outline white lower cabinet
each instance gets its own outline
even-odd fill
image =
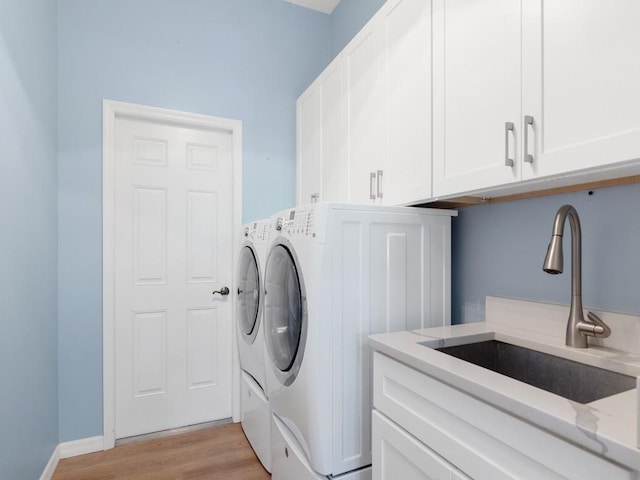
[[[374,470],[372,480],[450,480],[454,479],[461,480],[470,478],[460,472],[456,468],[383,415],[374,410],[372,423],[373,431],[373,437],[372,449]]]
[[[374,352],[373,389],[374,404],[373,421],[373,479],[460,479],[469,478],[481,480],[520,479],[576,479],[637,480],[637,473],[571,443],[429,376],[380,353]]]

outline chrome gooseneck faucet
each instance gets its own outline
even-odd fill
[[[584,320],[582,303],[581,260],[581,228],[578,213],[572,205],[564,205],[558,211],[554,220],[552,235],[543,266],[544,271],[551,274],[559,274],[563,272],[563,255],[562,246],[563,234],[566,218],[569,217],[571,229],[572,241],[571,245],[572,253],[572,296],[569,317],[566,332],[566,346],[581,348],[588,348],[587,336],[608,337],[612,330],[594,313],[588,312],[588,320]]]

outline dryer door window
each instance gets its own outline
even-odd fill
[[[239,328],[245,341],[253,343],[259,327],[260,301],[260,279],[258,266],[255,254],[252,248],[245,246],[241,251],[238,268],[238,322]]]
[[[288,385],[292,383],[299,369],[302,358],[304,343],[306,336],[306,309],[303,285],[298,270],[291,248],[281,244],[276,244],[270,253],[266,269],[265,322],[265,337],[268,351],[277,376],[283,384]]]

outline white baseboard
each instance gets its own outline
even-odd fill
[[[56,447],[43,473],[40,478],[40,480],[51,480],[58,464],[61,459],[68,458],[85,454],[92,453],[104,450],[104,436],[97,436],[84,439],[61,443]]]
[[[105,450],[104,449],[104,439],[102,435],[63,443],[59,444],[60,451],[60,458],[62,459]]]
[[[54,450],[49,461],[46,466],[39,480],[51,480],[60,459],[60,444]]]

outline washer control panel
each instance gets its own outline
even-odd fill
[[[261,221],[259,222],[255,222],[244,226],[242,233],[243,239],[248,240],[255,243],[268,243],[270,236],[270,223],[267,221]]]
[[[278,216],[275,224],[276,234],[280,234],[290,238],[302,238],[310,240],[319,240],[316,226],[316,209],[313,205],[309,205],[281,212]]]

